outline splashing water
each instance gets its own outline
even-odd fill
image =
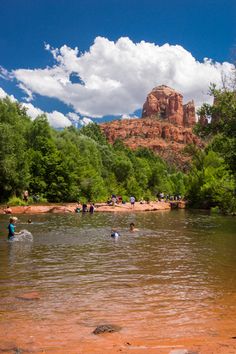
[[[22,230],[16,235],[15,235],[13,240],[11,241],[16,242],[17,241],[23,242],[27,241],[32,242],[33,240],[33,235],[28,230],[24,229]]]

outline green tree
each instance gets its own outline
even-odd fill
[[[142,198],[143,196],[143,192],[134,176],[132,176],[128,178],[127,183],[126,189],[127,191],[127,195],[130,196],[134,196],[137,200]]]
[[[191,204],[200,207],[204,207],[219,206],[223,212],[232,212],[236,206],[235,195],[234,193],[235,189],[235,181],[232,174],[220,155],[213,151],[209,151],[208,153],[202,153],[194,161],[192,170],[189,175],[187,196]]]
[[[30,120],[26,115],[25,111],[19,104],[9,101],[11,100],[7,98],[0,101],[0,200],[2,201],[7,199],[14,195],[20,196],[24,188],[27,188],[29,181],[29,173],[26,149],[26,134],[30,124]]]
[[[202,136],[208,137],[214,135],[218,133],[222,133],[228,137],[236,137],[236,92],[226,89],[216,89],[215,85],[210,86],[210,95],[214,97],[214,105],[205,104],[198,110],[198,114],[208,118],[208,124],[202,127],[198,124],[195,131]]]

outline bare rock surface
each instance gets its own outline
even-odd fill
[[[108,141],[112,144],[118,139],[122,140],[129,148],[134,149],[141,147],[149,148],[159,155],[170,164],[174,164],[184,170],[188,168],[191,158],[190,154],[185,151],[185,147],[190,144],[195,145],[201,149],[204,145],[202,140],[194,134],[192,129],[196,123],[195,106],[193,100],[183,105],[183,96],[168,86],[163,85],[155,88],[149,93],[143,107],[142,118],[137,119],[133,119],[113,120],[115,121],[100,124],[101,129],[105,135]]]
[[[17,296],[15,297],[18,299],[29,301],[35,300],[39,300],[40,298],[40,294],[37,292],[31,292],[29,293],[24,293]]]
[[[154,115],[159,118],[175,125],[180,126],[192,127],[196,123],[195,110],[195,106],[193,100],[184,105],[183,102],[183,97],[180,93],[169,87],[165,85],[160,86],[156,87],[149,93],[145,102],[143,106],[142,117],[149,117]]]

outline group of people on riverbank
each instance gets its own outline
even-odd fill
[[[167,201],[165,202],[172,201],[178,201],[182,200],[182,196],[179,194],[175,195],[165,194],[162,192],[158,194],[157,193],[157,197],[159,201]]]
[[[88,207],[87,203],[77,203],[75,210],[76,213],[82,212],[83,213],[89,212],[90,213],[94,213],[95,209],[96,211],[95,205],[94,203],[90,203]],[[108,197],[107,201],[107,205],[110,206],[115,206],[121,204],[125,204],[127,203],[123,201],[121,196],[117,196],[113,194],[110,199]],[[136,200],[134,196],[131,196],[130,198],[130,202],[131,208],[134,208]],[[142,203],[144,203],[144,202],[142,199]]]
[[[118,205],[121,204],[125,204],[127,203],[123,200],[122,196],[117,196],[114,194],[112,194],[110,199],[109,197],[107,200],[107,205],[112,206]],[[134,207],[136,200],[134,196],[131,196],[130,199],[130,203],[132,208],[134,208]]]
[[[95,210],[95,206],[94,203],[90,203],[89,207],[86,203],[79,204],[78,202],[75,209],[76,214],[77,213],[81,213],[80,212],[84,213],[89,212],[91,214],[93,214]]]

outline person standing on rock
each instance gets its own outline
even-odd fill
[[[133,196],[130,197],[131,208],[134,208],[135,202],[135,197]]]
[[[93,214],[95,210],[95,208],[94,203],[90,203],[89,211],[91,215],[92,214]]]
[[[86,213],[88,211],[87,206],[86,202],[85,204],[84,202],[82,205],[82,213]]]
[[[27,203],[28,202],[29,194],[28,190],[25,190],[23,194],[23,201],[25,201]]]

